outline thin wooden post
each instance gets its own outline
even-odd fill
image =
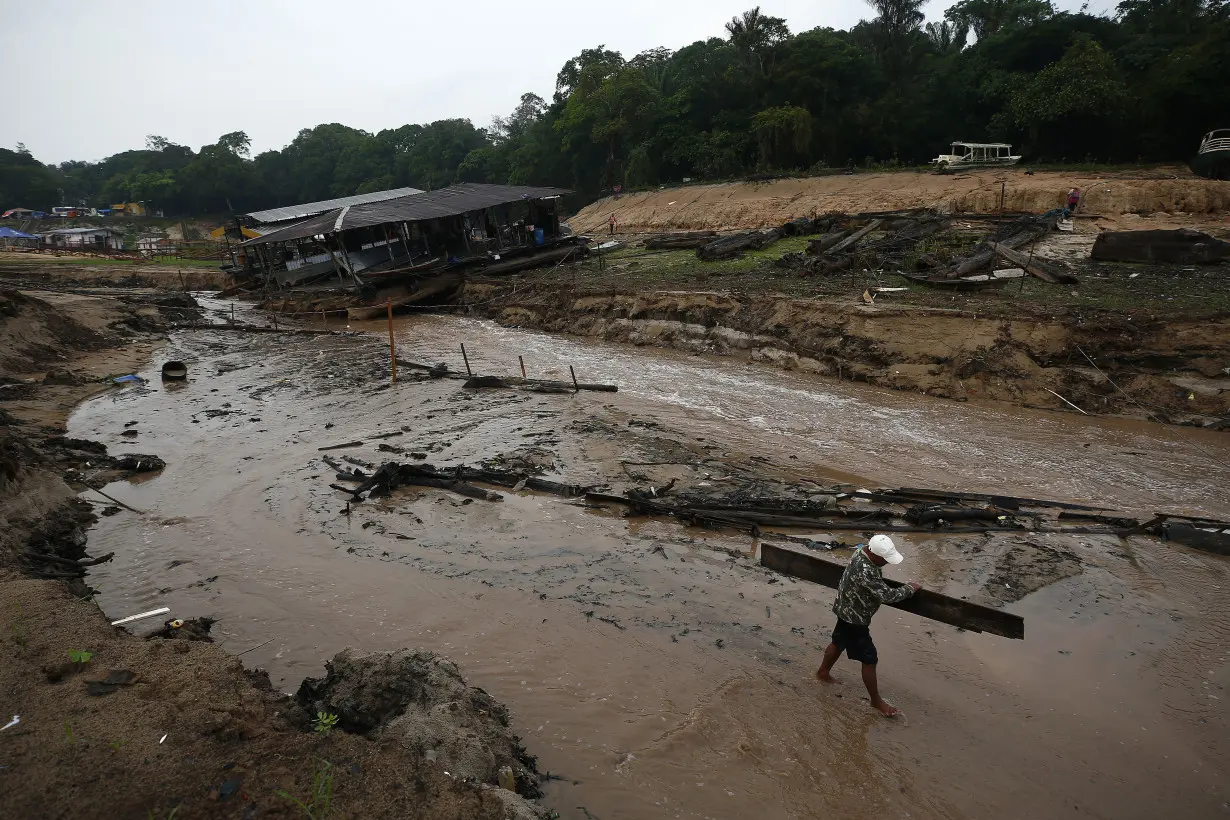
[[[464,344],[461,344],[461,350],[466,369],[468,375],[472,376],[473,374],[470,367],[467,354],[465,349]]]
[[[392,383],[396,383],[397,379],[397,366],[395,354],[395,342],[394,335],[391,297],[387,302],[389,340],[390,346],[391,374],[391,379]]]
[[[234,325],[235,321],[235,314],[234,301],[232,301],[231,306],[231,324]]]
[[[572,379],[574,386],[574,392],[579,392],[579,386],[573,366],[570,365],[569,368]]]
[[[526,370],[524,362],[523,356],[519,356],[520,366],[523,378],[526,378]]]
[[[1001,197],[999,211],[1000,216],[1002,216],[1004,212],[1006,191],[1006,182],[1001,182]]]
[[[321,310],[322,322],[322,328],[327,328],[327,318],[326,313],[324,308],[322,306]]]

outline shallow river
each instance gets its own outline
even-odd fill
[[[477,373],[514,374],[523,356],[529,376],[618,383],[619,394],[533,395],[462,391],[458,382],[405,383],[383,390],[388,355],[374,323],[371,339],[260,337],[214,332],[178,336],[143,375],[152,378],[165,358],[189,361],[190,383],[120,390],[83,405],[70,421],[70,434],[102,440],[114,451],[156,452],[169,467],[154,479],[113,484],[107,491],[144,512],[103,518],[90,535],[92,551],[118,554],[90,577],[109,616],[169,605],[177,615],[219,617],[216,634],[232,652],[274,640],[244,657],[289,692],[345,645],[376,651],[416,645],[450,654],[471,680],[509,705],[528,746],[554,774],[546,802],[564,818],[905,816],[955,817],[1075,815],[1089,817],[1227,816],[1228,561],[1145,539],[1082,538],[1054,546],[1078,553],[1082,570],[1009,606],[1030,624],[1025,642],[968,634],[893,612],[878,616],[882,688],[906,714],[894,723],[873,717],[847,664],[841,687],[822,688],[810,677],[831,621],[829,591],[772,579],[729,554],[754,549],[748,538],[691,532],[663,522],[637,523],[555,499],[510,493],[502,505],[464,505],[437,492],[361,506],[347,516],[316,448],[407,427],[397,446],[428,449],[433,464],[473,463],[532,443],[557,455],[555,474],[584,483],[640,451],[608,430],[657,424],[727,460],[763,459],[767,469],[817,481],[936,487],[1086,501],[1137,514],[1166,511],[1230,516],[1230,441],[1224,434],[944,401],[789,373],[734,360],[560,338],[450,317],[418,317],[397,323],[398,358],[462,368],[461,343]],[[939,588],[965,557],[941,541],[918,538],[906,544],[917,577]],[[377,461],[375,445],[342,452]],[[140,433],[134,442],[120,436],[130,421]]]

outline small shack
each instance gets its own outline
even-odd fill
[[[7,210],[0,214],[0,218],[7,219],[28,219],[34,217],[35,211],[25,208],[18,207]]]
[[[42,245],[50,247],[98,251],[123,251],[123,232],[109,227],[81,227],[61,229],[41,234]]]

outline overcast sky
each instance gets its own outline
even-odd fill
[[[610,0],[594,3],[531,3],[502,0],[431,2],[416,0],[210,0],[202,2],[59,0],[52,5],[12,5],[0,30],[0,47],[11,79],[28,92],[9,97],[0,120],[0,146],[13,148],[22,141],[40,161],[97,160],[119,151],[143,147],[146,134],[158,134],[197,150],[228,131],[243,130],[252,138],[253,153],[285,146],[302,128],[332,121],[371,131],[446,118],[469,118],[480,127],[513,109],[522,93],[531,90],[549,100],[560,65],[583,49],[603,44],[628,56],[659,45],[674,49],[711,36],[724,36],[723,23],[753,5],[756,0]],[[785,18],[793,33],[823,25],[843,29],[874,15],[864,0],[762,0],[762,12]],[[938,19],[953,0],[929,0],[928,19]],[[1113,12],[1115,0],[1091,0],[1090,12]],[[1058,7],[1074,10],[1082,3],[1059,0]]]

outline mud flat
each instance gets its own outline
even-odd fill
[[[222,647],[267,670],[276,690],[292,691],[342,649],[381,654],[405,646],[446,654],[464,669],[469,683],[498,695],[548,780],[543,803],[562,817],[883,816],[947,817],[1088,815],[1109,817],[1214,816],[1225,808],[1229,627],[1221,601],[1226,559],[1140,536],[922,532],[899,536],[909,559],[894,575],[1024,616],[1025,642],[972,634],[888,611],[876,622],[883,689],[906,719],[887,722],[871,713],[847,664],[840,687],[820,688],[811,676],[831,624],[832,592],[767,573],[756,563],[758,540],[738,530],[697,528],[528,489],[487,487],[503,500],[467,497],[444,487],[405,487],[356,505],[325,456],[366,472],[385,460],[448,467],[486,465],[619,494],[633,487],[826,495],[835,487],[922,486],[1054,498],[1139,516],[1158,510],[1226,517],[1227,447],[1223,434],[1132,420],[1090,419],[972,401],[959,404],[847,381],[827,381],[734,358],[564,337],[467,319],[428,316],[397,320],[399,357],[462,369],[461,342],[480,375],[512,375],[523,357],[530,377],[616,383],[618,394],[537,394],[508,389],[468,390],[457,380],[404,377],[391,386],[381,324],[350,326],[370,335],[291,337],[200,332],[173,334],[162,354],[189,363],[192,376],[182,390],[124,391],[89,400],[71,417],[69,434],[117,446],[129,422],[168,465],[154,480],[111,482],[104,490],[138,510],[101,518],[90,533],[91,549],[117,554],[89,575],[108,616],[160,606],[219,619],[211,631]],[[793,530],[760,538],[804,537],[843,557],[866,533]]]
[[[90,395],[148,394],[157,376],[118,389],[111,379],[161,361],[167,323],[201,315],[194,299],[143,288],[123,288],[114,296],[62,291],[0,291],[0,633],[5,647],[0,686],[6,694],[3,762],[0,813],[6,817],[244,817],[311,813],[316,816],[540,819],[547,812],[510,790],[493,787],[507,769],[508,787],[532,798],[540,785],[534,760],[511,731],[507,710],[490,696],[467,685],[455,663],[431,652],[338,654],[327,671],[293,699],[271,688],[267,675],[213,644],[209,619],[159,626],[165,615],[129,625],[146,640],[111,624],[93,598],[104,583],[95,572],[113,558],[86,534],[91,524],[123,513],[166,527],[166,511],[140,511],[100,489],[117,480],[153,481],[166,463],[151,454],[142,429],[130,424],[111,448],[93,440],[64,437],[64,423],[73,406]],[[355,679],[363,681],[368,701],[346,696]],[[336,729],[319,732],[321,711],[337,717]],[[318,677],[326,656],[317,656]]]

